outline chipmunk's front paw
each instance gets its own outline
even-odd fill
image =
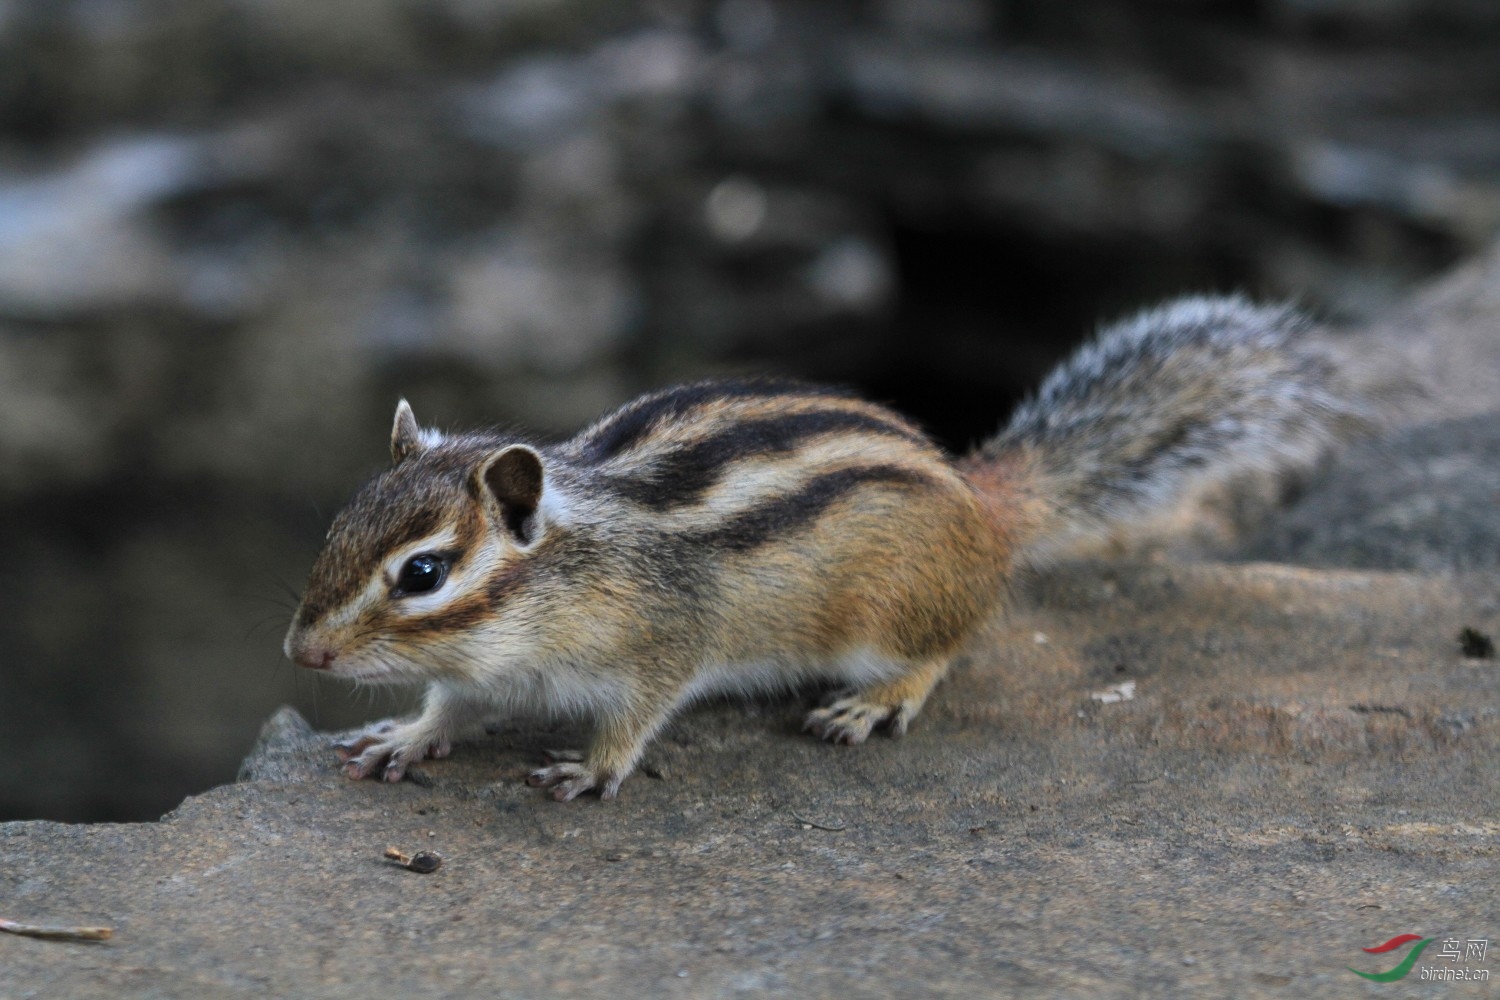
[[[361,779],[376,773],[386,782],[399,782],[405,774],[408,766],[426,758],[436,759],[448,756],[451,751],[451,741],[445,736],[414,724],[400,724],[389,720],[373,726],[352,740],[333,743],[332,747],[341,762],[344,775],[354,779]]]
[[[550,789],[553,798],[559,801],[569,801],[586,791],[598,789],[600,799],[612,799],[616,797],[625,775],[612,773],[595,767],[580,759],[581,755],[570,752],[553,752],[544,755],[549,765],[534,771],[527,777],[527,785]]]
[[[921,706],[903,702],[893,706],[867,700],[857,694],[837,699],[828,705],[810,712],[806,718],[802,729],[830,742],[851,745],[863,743],[877,727],[884,726],[891,737],[903,736]]]

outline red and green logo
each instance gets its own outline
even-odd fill
[[[1368,980],[1384,983],[1398,981],[1410,973],[1421,953],[1435,938],[1422,938],[1417,934],[1408,933],[1396,936],[1380,945],[1361,949],[1367,953],[1374,954],[1382,954],[1394,951],[1412,941],[1418,942],[1400,963],[1388,971],[1381,973],[1368,973],[1346,966],[1350,971]]]

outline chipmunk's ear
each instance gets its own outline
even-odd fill
[[[542,457],[534,450],[524,445],[510,445],[490,457],[476,473],[480,494],[509,533],[521,544],[528,544],[535,539],[537,528],[535,515],[541,502],[544,482]]]
[[[425,449],[428,445],[423,433],[416,421],[412,409],[407,400],[401,398],[396,408],[390,443],[392,463],[397,465],[404,459]]]

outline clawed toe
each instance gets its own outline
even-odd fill
[[[361,779],[374,775],[387,782],[398,782],[405,776],[408,766],[425,758],[441,758],[451,754],[451,740],[441,736],[434,738],[430,732],[405,730],[394,723],[386,722],[374,726],[355,737],[330,744],[341,765],[342,772],[351,779]]]
[[[384,763],[385,755],[373,755],[367,752],[356,756],[344,757],[341,769],[345,776],[356,780],[366,778]]]
[[[596,783],[592,772],[577,763],[559,763],[535,770],[527,777],[527,783],[532,786],[550,789],[553,798],[559,801],[569,801],[585,791],[592,789]]]
[[[601,799],[614,799],[624,776],[601,775],[584,763],[570,762],[555,763],[531,772],[526,779],[528,785],[550,789],[552,797],[558,801],[570,801],[586,791],[597,790]],[[549,752],[548,759],[556,759]]]
[[[809,731],[819,738],[838,744],[855,745],[864,742],[877,727],[884,726],[891,736],[898,737],[905,734],[915,713],[905,703],[894,707],[862,700],[856,697],[846,697],[808,713],[802,731]]]
[[[378,739],[370,734],[364,734],[353,739],[334,742],[329,745],[341,762],[349,762],[377,743]]]

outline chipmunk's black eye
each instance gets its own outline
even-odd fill
[[[408,560],[401,569],[396,585],[396,595],[403,595],[429,592],[440,586],[446,575],[448,565],[442,557],[431,554],[419,554]]]

